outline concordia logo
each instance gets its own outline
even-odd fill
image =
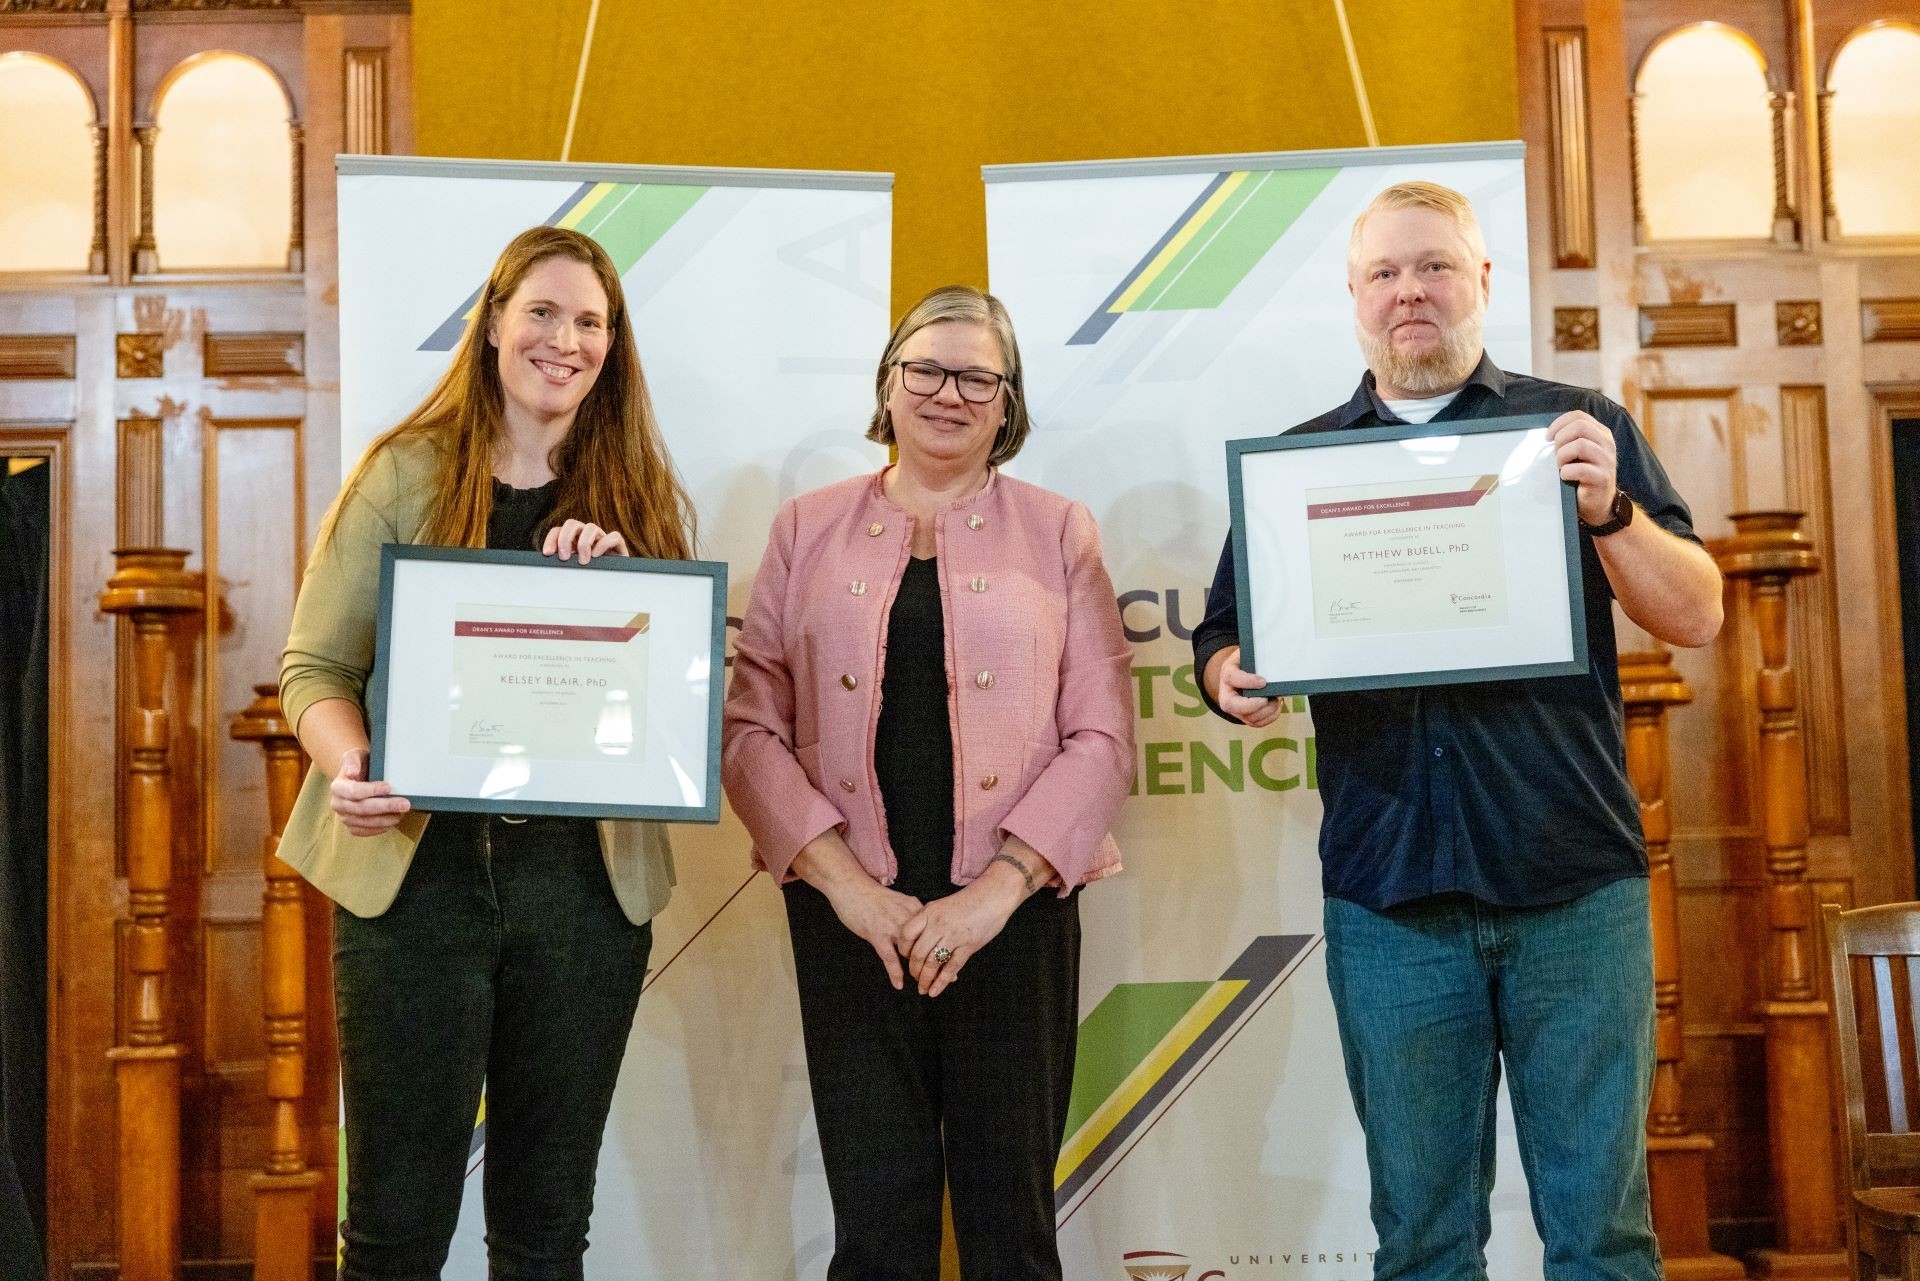
[[[1185,1281],[1191,1265],[1185,1256],[1162,1251],[1134,1251],[1123,1254],[1122,1259],[1128,1281]]]
[[[583,182],[546,221],[545,225],[579,230],[593,237],[606,249],[621,278],[652,248],[709,189],[702,186],[653,185],[609,182]],[[450,351],[455,346],[479,302],[484,281],[419,345],[419,351]]]
[[[1164,310],[1206,310],[1218,307],[1320,194],[1340,170],[1332,167],[1257,171],[1233,171],[1217,174],[1067,342],[1067,346],[1096,344],[1124,313]]]
[[[1314,935],[1257,936],[1217,980],[1117,984],[1079,1025],[1075,1078],[1066,1126],[1067,1138],[1055,1169],[1056,1222],[1063,1225],[1207,1067],[1294,970],[1320,936]],[[1141,1277],[1174,1279],[1185,1275],[1181,1272],[1146,1272]]]

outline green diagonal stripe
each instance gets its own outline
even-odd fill
[[[622,277],[707,191],[706,187],[621,184],[584,218],[578,229],[594,237],[608,251]]]
[[[1135,311],[1159,309],[1160,300],[1214,239],[1236,216],[1271,175],[1263,172],[1248,174],[1245,180],[1228,197],[1129,309]]]
[[[1340,170],[1336,168],[1267,171],[1252,178],[1236,195],[1244,197],[1220,211],[1167,268],[1151,300],[1143,299],[1131,310],[1185,310],[1217,308],[1321,193]]]
[[[1213,986],[1211,981],[1118,984],[1080,1024],[1073,1089],[1064,1134],[1071,1137]]]

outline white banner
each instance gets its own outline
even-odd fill
[[[1036,431],[1009,471],[1087,503],[1097,518],[1134,650],[1139,747],[1136,788],[1116,831],[1128,870],[1086,892],[1080,1054],[1073,1113],[1057,1179],[1066,1275],[1075,1278],[1234,1281],[1261,1278],[1363,1281],[1374,1249],[1363,1144],[1346,1088],[1323,968],[1314,729],[1302,701],[1265,730],[1235,729],[1204,710],[1195,684],[1190,643],[1228,526],[1223,441],[1276,433],[1348,400],[1363,370],[1345,277],[1351,222],[1381,187],[1419,177],[1455,186],[1475,201],[1494,263],[1486,345],[1502,369],[1530,368],[1524,181],[1518,143],[987,169],[990,277],[1019,331]],[[1489,1271],[1502,1277],[1540,1276],[1541,1263],[1503,1091]]]
[[[885,453],[861,439],[872,405],[874,368],[890,331],[891,177],[345,157],[339,165],[343,470],[370,440],[416,405],[444,368],[465,318],[498,253],[517,232],[542,222],[578,227],[603,242],[621,270],[641,355],[668,444],[699,508],[702,556],[730,562],[730,616],[740,617],[777,504],[792,495],[880,465]],[[718,828],[678,826],[673,834],[679,880],[670,908],[656,921],[651,966],[602,1150],[587,1276],[599,1280],[735,1281],[744,1277],[822,1278],[831,1249],[831,1214],[814,1133],[781,895],[764,876],[750,876],[745,833],[729,813]],[[462,1279],[486,1276],[480,1193],[485,1123],[478,1125],[460,1228],[445,1275]]]

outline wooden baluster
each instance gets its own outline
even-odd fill
[[[1820,998],[1814,975],[1813,894],[1806,877],[1809,828],[1806,750],[1798,715],[1796,678],[1788,656],[1788,585],[1793,578],[1818,571],[1818,557],[1805,533],[1803,512],[1763,511],[1731,515],[1736,534],[1714,548],[1723,573],[1746,583],[1760,650],[1758,679],[1760,792],[1767,875],[1766,995],[1755,1010],[1765,1027],[1769,1134],[1778,1244],[1751,1257],[1757,1276],[1851,1276],[1844,1253],[1834,1140],[1838,1119],[1833,1109],[1828,1051],[1828,1003]]]
[[[1651,1104],[1647,1120],[1648,1166],[1654,1226],[1659,1239],[1665,1275],[1675,1281],[1745,1277],[1745,1267],[1733,1258],[1713,1252],[1708,1241],[1705,1165],[1713,1140],[1688,1129],[1684,1112],[1682,1083],[1681,966],[1675,871],[1671,847],[1672,821],[1667,802],[1669,782],[1668,708],[1692,702],[1692,695],[1664,649],[1619,655],[1619,674],[1626,718],[1627,766],[1637,792],[1649,866],[1655,997],[1656,1057]]]
[[[121,549],[114,552],[117,568],[99,599],[102,610],[132,620],[135,705],[133,724],[119,729],[129,742],[125,795],[128,916],[124,939],[128,1007],[123,1043],[108,1051],[117,1085],[119,1276],[126,1281],[172,1281],[177,1277],[180,1239],[180,1098],[182,1045],[169,1039],[174,1030],[167,981],[173,849],[169,712],[166,703],[174,619],[203,610],[201,577],[184,569],[187,552],[167,549]]]
[[[255,701],[233,719],[231,738],[259,743],[265,756],[269,833],[263,843],[265,882],[262,916],[263,986],[267,1052],[266,1087],[270,1111],[268,1155],[264,1170],[251,1180],[255,1195],[255,1281],[309,1281],[313,1240],[311,1197],[323,1174],[307,1166],[299,1112],[304,1095],[307,1039],[305,885],[297,873],[277,857],[277,845],[306,773],[307,760],[280,709],[277,684],[254,685]]]

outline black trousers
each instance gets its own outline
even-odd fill
[[[440,1276],[457,1222],[483,1080],[487,1102],[484,1195],[490,1275],[498,1281],[578,1281],[582,1273],[598,1150],[647,965],[652,928],[628,922],[614,897],[591,822],[442,813],[433,817],[392,908],[374,919],[335,909],[334,981],[346,1116],[347,1206],[342,1281],[432,1281]]]
[[[1076,1040],[1080,932],[1077,893],[1063,900],[1043,889],[1017,909],[1002,932],[969,962],[958,981],[936,998],[919,997],[911,980],[896,993],[872,947],[841,924],[825,897],[801,881],[785,887],[813,1102],[835,1221],[835,1249],[828,1281],[938,1281],[943,1185],[950,1188],[962,1273],[966,1281],[1060,1281],[1062,1272],[1055,1240],[1054,1172],[1070,1101]]]

